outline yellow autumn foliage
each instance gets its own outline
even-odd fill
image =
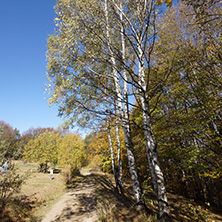
[[[26,160],[35,162],[44,163],[49,163],[56,164],[58,160],[58,151],[60,142],[62,139],[61,134],[55,131],[51,132],[47,131],[42,133],[36,137],[30,140],[26,146],[25,145],[24,157]]]
[[[58,155],[58,163],[62,166],[69,169],[74,168],[80,167],[85,164],[84,163],[86,158],[86,151],[84,145],[84,143],[80,135],[74,134],[66,134],[60,142],[59,146]]]

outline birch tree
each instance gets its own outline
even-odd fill
[[[59,33],[66,34],[71,38],[67,40],[63,35],[55,35],[50,37],[48,47],[49,45],[49,78],[54,77],[53,96],[50,102],[57,103],[62,103],[61,110],[63,114],[68,115],[71,113],[85,109],[101,115],[106,114],[104,107],[105,86],[101,80],[105,74],[104,70],[109,64],[109,57],[113,58],[112,59],[111,75],[108,67],[106,76],[104,77],[109,79],[109,86],[107,89],[107,93],[111,93],[117,96],[119,113],[122,118],[122,123],[125,134],[129,163],[132,181],[135,199],[138,205],[144,205],[142,194],[138,177],[136,162],[133,149],[132,141],[130,133],[129,120],[125,120],[123,112],[122,103],[121,85],[118,81],[118,74],[115,65],[115,61],[114,57],[110,55],[111,50],[109,46],[110,39],[109,36],[109,29],[107,29],[107,18],[105,21],[101,15],[104,10],[104,5],[99,2],[89,1],[85,2],[71,1],[59,1],[57,6],[60,14],[58,20],[63,23],[59,25]],[[88,93],[86,89],[92,81],[93,90],[91,87]],[[70,73],[70,70],[73,71],[73,66],[77,67],[78,71]],[[96,103],[96,108],[95,105],[93,110],[90,105],[94,102]],[[72,92],[73,89],[78,93],[74,96]],[[67,76],[72,75],[72,80],[70,80]],[[105,30],[106,36],[101,36]],[[75,33],[75,36],[71,35],[68,33]],[[79,82],[83,83],[81,86],[77,84]],[[77,46],[74,45],[74,42],[78,42]],[[65,84],[59,84],[62,80]],[[72,96],[70,99],[70,88]],[[66,63],[69,69],[65,68]],[[115,90],[112,87],[112,81],[114,86]],[[100,20],[95,22],[95,18]],[[62,48],[58,45],[62,44]],[[72,5],[72,10],[70,9]],[[65,19],[69,21],[68,23]],[[109,115],[111,111],[109,110]]]
[[[111,159],[112,169],[114,176],[116,187],[117,190],[119,186],[119,183],[116,171],[115,164],[114,152],[112,139],[111,136],[110,120],[108,117],[107,124],[107,131],[108,137],[110,148]]]
[[[128,104],[123,103],[124,99],[121,88],[116,59],[114,55],[114,53],[113,49],[111,45],[112,44],[110,32],[109,12],[108,9],[108,2],[109,1],[105,0],[104,5],[104,10],[106,26],[106,43],[110,57],[112,70],[112,74],[115,86],[115,90],[117,98],[117,105],[119,112],[125,137],[125,142],[127,151],[128,161],[129,168],[133,187],[134,194],[136,201],[137,205],[143,205],[144,203],[144,199],[143,201],[141,186],[139,180],[138,172],[136,162],[132,141],[130,125],[129,117],[127,115],[127,110],[126,106],[124,111],[123,104],[128,107]],[[124,88],[125,91],[128,88]],[[128,92],[124,92],[124,96],[126,93]],[[126,82],[123,79],[124,83]]]
[[[120,139],[119,134],[119,121],[116,108],[115,109],[115,126],[116,136],[117,152],[118,169],[119,179],[119,183],[121,191],[122,193],[123,191],[123,186],[122,175],[123,177],[122,168],[121,153]]]
[[[125,5],[129,11],[133,8],[135,12],[134,16],[129,16],[129,14],[125,13],[126,9],[125,10],[114,1],[112,1],[114,6],[118,10],[120,11],[121,16],[123,15],[125,20],[124,25],[124,35],[127,31],[128,40],[131,46],[132,46],[131,50],[135,55],[135,60],[133,61],[135,65],[134,70],[131,69],[129,75],[131,79],[130,85],[131,83],[134,88],[135,92],[135,96],[139,98],[143,115],[143,120],[144,136],[148,160],[153,180],[154,185],[154,189],[156,192],[160,214],[160,219],[167,220],[166,217],[170,220],[170,215],[167,200],[163,174],[161,170],[157,152],[157,144],[153,133],[151,120],[150,115],[150,110],[149,103],[150,97],[149,93],[151,58],[152,53],[155,41],[156,31],[155,24],[156,20],[155,1],[128,1],[128,4]],[[129,68],[125,62],[126,61],[121,60],[124,64],[125,68]],[[146,76],[145,71],[148,71]],[[122,23],[123,21],[121,18],[120,20]]]
[[[53,81],[51,102],[61,104],[60,109],[61,115],[70,116],[73,122],[76,117],[75,113],[83,115],[83,110],[92,111],[95,117],[108,114],[104,108],[104,97],[107,97],[108,103],[112,104],[112,100],[108,96],[112,94],[116,99],[119,116],[124,133],[127,151],[129,168],[133,187],[134,195],[137,205],[144,205],[141,188],[138,177],[138,174],[131,135],[131,124],[129,116],[130,107],[135,106],[135,100],[139,100],[140,108],[143,114],[143,120],[144,136],[149,164],[157,197],[161,220],[170,220],[169,210],[167,201],[163,175],[159,163],[157,151],[157,146],[152,129],[149,101],[150,97],[149,93],[151,58],[156,36],[155,19],[156,21],[155,0],[121,1],[108,0],[100,1],[93,0],[83,1],[59,0],[57,6],[57,22],[58,30],[56,34],[50,37],[48,43],[49,49],[48,53],[49,59],[48,68],[49,79]],[[102,79],[105,77],[108,81],[109,85],[104,85]],[[113,109],[109,109],[109,114],[113,114]],[[90,114],[87,112],[85,117]]]

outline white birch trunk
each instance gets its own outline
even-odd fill
[[[129,119],[125,119],[124,111],[122,102],[123,100],[121,92],[121,87],[119,82],[118,73],[116,69],[116,63],[112,50],[110,46],[111,42],[110,41],[110,32],[108,16],[107,0],[105,0],[105,13],[107,25],[106,28],[107,39],[108,47],[110,53],[111,61],[113,69],[113,77],[115,85],[115,88],[117,96],[117,106],[119,111],[125,138],[125,142],[127,151],[128,162],[129,168],[133,189],[135,200],[137,205],[144,205],[144,201],[143,199],[142,192],[139,180],[138,173],[135,156],[134,154],[134,150],[132,141],[131,136],[130,124]]]
[[[121,191],[122,191],[123,186],[122,177],[123,173],[122,172],[122,168],[121,153],[120,143],[119,132],[119,123],[117,113],[116,106],[115,109],[115,115],[116,121],[115,125],[116,131],[117,149],[117,155],[118,165],[119,179],[119,183]]]
[[[117,189],[118,189],[119,183],[118,184],[118,179],[115,167],[115,161],[114,156],[113,145],[111,137],[110,122],[109,118],[108,120],[107,127],[108,131],[107,129],[108,134],[108,138],[110,146],[110,150],[111,158],[112,168],[115,180],[116,188]]]
[[[127,69],[123,68],[123,72],[124,86],[124,103],[125,119],[129,119],[129,113],[128,98],[128,94],[127,79],[126,70]],[[122,61],[124,65],[126,61],[125,60],[125,52],[126,54],[125,45],[124,29],[123,24],[123,16],[122,9],[123,11],[122,4],[121,2],[120,5],[120,13],[119,11],[120,21],[121,37],[122,54]]]
[[[146,108],[143,111],[144,131],[144,135],[146,147],[146,149],[149,161],[151,164],[151,170],[155,172],[151,173],[154,174],[154,180],[156,181],[153,181],[155,187],[154,188],[156,192],[157,196],[159,211],[159,215],[160,219],[163,219],[169,217],[169,221],[170,219],[170,212],[169,210],[167,198],[165,185],[164,178],[160,165],[158,155],[157,148],[157,144],[153,133],[149,115],[147,114],[148,110],[147,104],[145,102],[143,105],[143,109]]]
[[[148,99],[146,96],[146,91],[147,91],[145,79],[145,75],[143,59],[143,55],[142,44],[140,40],[138,44],[139,57],[138,61],[139,63],[138,67],[139,77],[139,84],[141,88],[139,91],[139,95],[142,106],[143,112],[144,135],[146,150],[148,158],[148,160],[151,172],[155,191],[157,196],[159,212],[159,217],[161,221],[171,221],[170,210],[169,210],[167,198],[165,185],[164,181],[164,177],[160,167],[157,150],[157,144],[152,130],[152,126],[150,118],[150,112],[149,108]]]

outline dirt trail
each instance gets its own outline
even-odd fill
[[[86,179],[76,187],[74,188],[69,192],[64,195],[52,208],[45,216],[41,221],[42,222],[78,222],[92,222],[97,221],[96,208],[94,196],[93,182],[91,181],[90,177],[91,176],[87,177],[91,173],[84,171],[82,173],[83,176],[86,176]]]

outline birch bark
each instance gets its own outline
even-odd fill
[[[113,80],[114,80],[115,87],[117,99],[117,105],[119,112],[123,130],[124,131],[125,141],[127,152],[128,162],[131,178],[133,189],[135,200],[137,205],[139,206],[143,206],[144,204],[144,200],[142,194],[141,186],[139,180],[137,167],[132,140],[131,136],[131,132],[129,119],[126,119],[124,114],[126,114],[123,109],[123,105],[122,102],[123,100],[121,92],[121,88],[118,75],[116,63],[111,46],[110,31],[108,13],[108,5],[107,0],[105,0],[104,8],[105,12],[106,24],[106,33],[108,49],[109,50],[112,67]]]
[[[153,133],[151,121],[150,116],[150,112],[149,108],[148,99],[146,95],[147,89],[147,87],[145,79],[145,74],[143,58],[142,41],[140,40],[138,44],[138,50],[139,54],[138,63],[138,67],[139,83],[140,87],[139,92],[139,96],[142,107],[143,118],[144,134],[145,143],[148,160],[152,176],[154,186],[154,190],[155,190],[158,202],[159,213],[159,217],[160,221],[171,221],[170,211],[168,205],[166,190],[164,182],[164,177],[162,172],[160,166],[157,150],[157,144]]]
[[[122,192],[123,185],[122,178],[123,175],[122,170],[121,152],[120,142],[119,133],[119,123],[117,111],[116,106],[115,107],[115,117],[116,119],[115,124],[116,132],[117,148],[117,153],[118,167],[119,179],[119,183],[121,191]]]
[[[107,122],[107,127],[108,137],[110,148],[111,160],[113,173],[114,175],[116,187],[117,190],[119,186],[119,184],[118,179],[116,171],[115,164],[114,154],[113,145],[111,137],[110,123],[110,119],[108,119]]]

